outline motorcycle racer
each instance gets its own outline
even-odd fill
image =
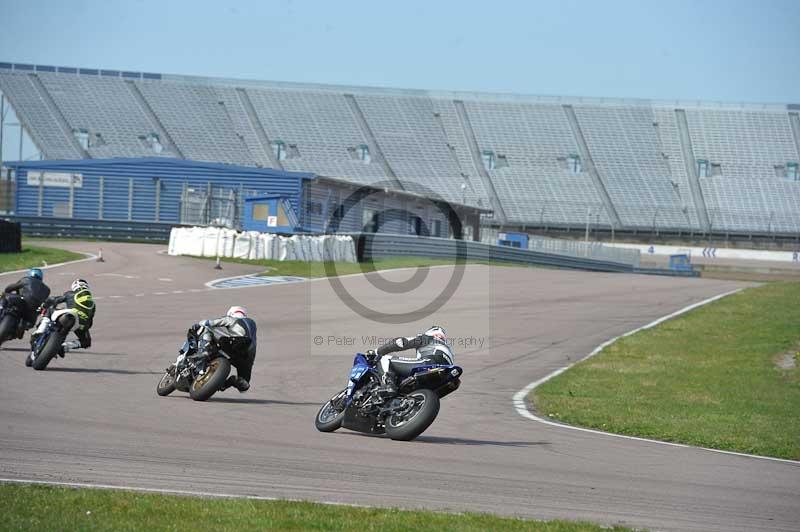
[[[63,303],[69,309],[74,309],[78,316],[78,323],[74,331],[78,339],[64,342],[58,354],[63,357],[65,353],[77,348],[88,349],[92,342],[90,331],[96,311],[96,306],[88,282],[83,279],[76,279],[71,285],[70,290],[62,295],[48,298],[44,304],[52,308]],[[45,331],[50,320],[50,312],[42,317],[35,332],[31,336],[31,344],[33,345],[37,337]]]
[[[452,352],[448,346],[445,330],[441,327],[433,325],[423,333],[413,337],[398,337],[374,350],[369,350],[366,354],[370,363],[375,365],[379,360],[382,373],[382,386],[380,392],[382,396],[394,396],[397,392],[397,375],[406,375],[415,367],[431,364],[453,364]],[[415,348],[416,352],[416,358],[405,358],[393,356],[390,354]]]
[[[16,282],[5,287],[3,294],[8,306],[16,306],[22,312],[23,316],[24,325],[20,330],[25,330],[31,327],[36,321],[36,311],[47,299],[50,293],[50,289],[43,281],[43,273],[41,269],[37,268],[33,268],[29,270],[27,275]]]
[[[187,332],[188,337],[196,339],[199,353],[206,352],[216,344],[224,344],[220,347],[231,357],[231,363],[237,370],[237,376],[231,375],[225,383],[225,388],[232,386],[243,393],[249,389],[253,364],[255,359],[257,346],[257,330],[256,323],[247,316],[246,309],[240,306],[231,306],[224,317],[199,322],[193,325]]]

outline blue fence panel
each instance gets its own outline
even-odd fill
[[[103,220],[128,220],[128,199],[129,179],[123,177],[105,176],[104,182]]]
[[[132,219],[138,221],[156,221],[155,211],[156,203],[156,179],[134,179],[133,184]]]

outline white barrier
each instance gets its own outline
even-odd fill
[[[297,260],[309,262],[316,261],[356,262],[355,244],[352,237],[335,235],[297,235],[286,237],[270,233],[242,232],[221,228],[205,227],[193,227],[189,228],[172,228],[170,235],[168,253],[172,255],[195,255],[193,256],[236,258],[254,260]]]
[[[604,245],[621,248],[638,249],[644,255],[659,255],[688,254],[695,258],[704,258],[708,260],[719,259],[733,259],[767,261],[788,262],[800,265],[800,251],[779,251],[708,247],[671,246],[655,244],[647,245],[620,243],[606,244]]]

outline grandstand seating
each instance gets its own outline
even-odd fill
[[[212,161],[234,164],[255,165],[256,159],[250,152],[242,138],[237,135],[231,119],[213,87],[202,85],[155,81],[136,82],[139,89],[161,122],[168,131],[186,158],[197,160]]]
[[[610,196],[618,211],[624,225],[649,227],[654,224],[669,227],[684,227],[689,223],[682,209],[680,187],[672,184],[668,165],[662,155],[656,128],[654,113],[651,106],[575,106],[575,110],[594,161],[605,180]]]
[[[31,137],[48,158],[57,159],[67,159],[80,158],[81,154],[59,128],[53,126],[58,122],[36,89],[29,75],[4,72],[0,77],[0,89],[13,103],[17,115],[26,126]]]
[[[68,123],[77,129],[85,129],[88,135],[88,153],[92,158],[115,157],[176,156],[176,154],[168,150],[157,153],[138,138],[153,133],[153,127],[122,79],[57,74],[53,73],[40,73],[38,77],[61,111]]]
[[[47,68],[19,69],[0,62],[0,89],[8,98],[46,159],[163,156],[304,171],[355,182],[436,194],[452,202],[501,208],[508,225],[580,226],[588,221],[610,225],[617,215],[622,228],[694,231],[800,233],[800,181],[782,171],[800,158],[787,107],[666,102],[545,98],[466,93],[447,93],[210,79],[128,73],[104,73]],[[79,131],[89,139],[76,140]]]
[[[283,141],[287,145],[297,145],[297,154],[289,153],[281,163],[285,170],[306,171],[332,177],[344,177],[364,185],[386,180],[387,176],[382,166],[375,161],[367,163],[355,158],[357,146],[369,144],[341,94],[319,91],[303,91],[247,89],[246,94],[250,99],[257,116],[270,141]]]

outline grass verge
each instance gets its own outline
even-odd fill
[[[630,529],[618,527],[609,529],[582,522],[552,521],[547,522],[496,517],[483,514],[451,514],[335,506],[304,502],[270,501],[239,499],[211,499],[98,489],[79,489],[33,485],[0,484],[0,500],[3,504],[3,528],[14,530],[180,530],[188,528],[195,531],[299,530],[384,531],[419,530],[438,531],[484,531],[488,530],[566,532],[612,530],[621,531]]]
[[[412,267],[454,265],[454,260],[417,257],[388,257],[364,263],[347,263],[343,262],[327,263],[335,268],[330,270],[337,275],[344,275],[360,273],[368,273],[373,271]],[[221,258],[222,262],[245,264],[261,266],[266,270],[259,275],[276,275],[297,276],[310,278],[329,277],[325,262],[284,261],[270,260],[253,260],[229,258]],[[468,261],[469,264],[483,264],[495,266],[514,267],[537,267],[491,261]],[[193,257],[211,260],[216,260],[212,257]]]
[[[76,253],[55,248],[34,246],[23,243],[22,250],[20,253],[0,253],[0,273],[34,267],[41,267],[45,263],[50,265],[63,262],[85,258],[83,254]]]
[[[800,347],[800,283],[774,283],[743,291],[616,342],[594,357],[582,362],[534,390],[531,398],[538,411],[556,420],[611,432],[727,450],[800,460],[800,369],[781,367],[779,360],[790,358]]]

